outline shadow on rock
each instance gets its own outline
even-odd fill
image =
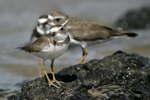
[[[76,75],[71,75],[73,74],[69,75],[63,75],[55,74],[55,78],[59,81],[65,82],[65,83],[74,81],[75,80],[78,78]],[[52,80],[53,80],[52,75],[53,74],[48,73],[49,78]],[[45,75],[45,79],[47,83],[47,79]]]

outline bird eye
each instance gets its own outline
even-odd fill
[[[54,19],[58,22],[62,19],[59,18]]]
[[[65,30],[63,29],[65,28],[61,28],[61,31]]]

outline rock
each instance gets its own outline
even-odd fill
[[[15,89],[0,89],[0,100],[2,99],[3,100],[7,100],[5,99],[10,100],[17,100],[18,96],[19,98],[20,93],[20,89],[23,85],[25,83],[29,81],[30,80],[25,80],[21,83],[18,83],[14,85]]]
[[[125,29],[149,29],[150,27],[150,5],[148,6],[144,6],[143,8],[136,10],[131,10],[127,12],[127,13],[123,15],[116,21],[115,26],[117,28],[119,27]]]
[[[88,62],[82,65],[77,65],[71,66],[62,70],[56,74],[56,79],[64,82],[60,88],[50,87],[48,85],[47,81],[45,77],[35,79],[24,84],[21,90],[21,92],[17,99],[22,100],[76,100],[127,100],[125,99],[132,100],[146,100],[150,99],[150,59],[141,56],[137,54],[127,54],[123,52],[119,51],[110,56],[105,57],[101,60],[97,60],[95,59]],[[50,73],[49,75],[50,79],[52,79],[52,75]]]
[[[17,100],[17,99],[19,96],[20,92],[18,91],[12,91],[11,89],[7,89],[3,90],[5,89],[0,89],[0,100],[7,100],[5,99],[10,100]]]

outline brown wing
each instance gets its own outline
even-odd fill
[[[23,50],[27,52],[41,52],[42,49],[46,46],[50,46],[49,43],[49,42],[53,43],[53,42],[49,37],[51,36],[48,35],[44,35],[46,36],[43,36],[37,39],[34,43],[29,46],[20,47],[17,49]]]
[[[119,31],[111,29],[111,28],[104,26],[101,25],[90,21],[78,18],[75,18],[71,17],[70,20],[71,21],[67,24],[72,27],[67,29],[69,30],[67,31],[71,32],[69,33],[73,35],[74,39],[82,41],[89,41],[101,39],[105,39],[116,36],[125,36],[125,34],[121,34]]]

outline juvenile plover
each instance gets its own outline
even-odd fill
[[[50,25],[48,23],[48,15],[41,15],[38,19],[37,26],[33,29],[30,39],[30,43],[32,43],[39,38],[44,35],[49,34]],[[40,59],[38,59],[39,71],[39,77],[42,77],[41,68],[41,64]]]
[[[71,44],[80,45],[82,49],[83,53],[83,57],[82,58],[78,63],[79,64],[83,64],[85,58],[88,54],[87,46],[94,45],[96,44],[105,42],[111,40],[115,38],[121,38],[128,37],[132,38],[137,36],[137,34],[136,33],[128,32],[121,30],[116,30],[106,26],[101,25],[97,23],[83,19],[75,17],[70,17],[66,14],[62,12],[58,11],[55,11],[48,15],[48,17],[50,22],[49,23],[51,26],[60,24],[61,25],[65,27],[69,33],[70,39],[71,40],[70,42]]]
[[[59,87],[52,83],[55,82],[59,85],[61,85],[59,81],[56,80],[53,69],[53,65],[55,58],[59,57],[60,56],[66,51],[68,47],[70,42],[70,38],[68,33],[65,28],[62,27],[62,25],[54,25],[56,26],[52,26],[49,31],[50,31],[51,34],[45,35],[37,39],[35,42],[28,46],[18,47],[18,49],[23,50],[30,53],[34,54],[34,55],[43,59],[43,66],[42,68],[45,74],[47,79],[50,86],[52,85],[58,88]],[[51,72],[53,76],[53,81],[50,81],[50,80],[47,74],[45,67],[45,62],[47,59],[51,60],[51,65],[50,63],[51,71]]]

